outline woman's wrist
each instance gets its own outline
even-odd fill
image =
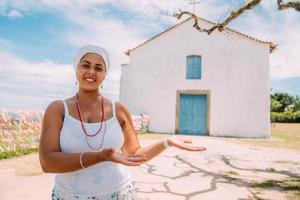
[[[162,143],[162,145],[166,148],[167,148],[171,147],[170,143],[168,139],[169,138],[163,138]]]
[[[97,161],[100,162],[107,161],[107,159],[104,152],[103,151],[99,151],[98,153],[97,151]]]

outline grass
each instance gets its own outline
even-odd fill
[[[0,159],[7,159],[18,156],[27,154],[38,151],[38,138],[39,140],[40,127],[35,125],[35,126],[21,125],[22,133],[18,133],[16,126],[11,125],[4,128],[6,129],[4,130],[9,131],[9,134],[0,134]],[[280,148],[284,148],[296,150],[300,150],[300,124],[280,123],[276,123],[275,126],[272,123],[271,130],[271,139],[254,139],[232,138],[224,138],[224,139],[236,142],[238,143],[254,145],[268,147]],[[161,139],[165,137],[171,136],[174,134],[150,133],[138,133],[138,137],[141,138],[155,140]]]
[[[157,133],[150,132],[148,133],[138,133],[138,137],[140,138],[153,140],[157,140],[162,139],[169,136],[174,136],[173,134],[169,134]]]
[[[248,144],[256,146],[270,147],[277,148],[283,148],[295,150],[300,150],[300,123],[276,123],[275,126],[272,123],[271,130],[271,138],[269,139],[258,139],[236,138],[223,138],[221,139],[232,141],[237,143]],[[138,138],[151,139],[156,140],[164,138],[164,137],[173,136],[173,134],[151,133],[138,133]]]
[[[219,138],[222,139],[227,140],[242,144],[247,144],[255,146],[259,146],[277,148],[281,148],[293,150],[300,151],[300,124],[282,123],[276,123],[275,126],[272,123],[271,130],[271,139],[255,139],[233,138]],[[275,190],[280,191],[284,191],[287,200],[300,200],[300,176],[292,176],[288,178],[283,180],[267,180],[252,184],[251,188],[258,192],[255,196],[249,198],[253,200],[262,200],[266,198],[260,196],[266,191],[271,191]],[[171,135],[167,134],[155,133],[149,133],[147,134],[139,134],[138,136],[141,138],[157,140]],[[300,163],[289,160],[283,160],[285,159],[276,162],[280,163],[300,166]],[[227,171],[223,174],[230,177],[234,176],[238,176],[238,173],[234,171]],[[271,167],[266,169],[266,171],[271,173],[277,171]],[[271,194],[267,194],[268,197]]]
[[[300,150],[300,123],[276,123],[275,126],[272,123],[271,130],[271,139],[248,139],[238,138],[240,139],[233,138],[229,138],[229,140],[231,140],[235,142],[266,147],[281,148],[289,149],[294,150]]]
[[[298,177],[292,177],[287,179],[281,180],[268,180],[262,181],[264,182],[255,183],[251,186],[252,188],[261,189],[265,189],[278,190],[287,192],[287,199],[290,200],[300,200],[300,178]]]
[[[0,160],[3,159],[8,159],[19,156],[24,155],[26,155],[34,152],[38,152],[38,148],[37,147],[35,148],[28,148],[18,149],[14,151],[10,151],[0,152]]]
[[[37,153],[30,153],[33,152],[37,152],[39,148],[33,148],[17,149],[14,151],[0,152],[0,170],[12,169],[15,170],[16,174],[22,176],[31,176],[43,174],[39,161]],[[300,124],[284,124],[278,123],[271,129],[272,133],[272,137],[270,140],[266,139],[259,139],[225,138],[235,142],[268,147],[286,148],[296,150],[300,150]],[[286,192],[288,200],[300,200],[300,177],[291,177],[283,180],[267,180],[255,183],[250,187],[258,190],[277,190]],[[169,136],[173,136],[173,134],[152,133],[138,133],[138,137],[142,139],[158,140]],[[21,139],[23,136],[30,137],[23,133],[25,135],[16,137],[11,134],[12,140],[9,142],[16,141],[20,142],[28,140]],[[238,172],[232,171],[225,171],[224,174],[230,177],[239,176]],[[287,160],[281,160],[277,163],[300,165],[300,163]],[[9,136],[6,134],[0,134],[0,146],[4,144],[5,138],[2,138]],[[33,133],[35,134],[35,137],[39,135],[40,129],[36,129]],[[270,167],[265,170],[269,172],[273,172],[276,170]],[[14,131],[14,127],[7,127],[7,130]],[[254,199],[258,200],[262,200],[258,194]],[[25,130],[29,129],[31,127],[21,127]],[[37,141],[31,138],[27,141]],[[2,158],[10,158],[5,160]]]

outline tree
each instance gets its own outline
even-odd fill
[[[297,97],[294,99],[294,110],[295,112],[300,111],[300,100],[299,96],[295,96]]]
[[[221,32],[222,31],[223,31],[228,24],[235,19],[248,10],[250,10],[260,3],[261,3],[262,0],[251,0],[251,1],[236,11],[232,11],[230,15],[227,19],[223,20],[225,21],[214,26],[208,29],[205,28],[201,28],[198,23],[198,17],[194,14],[190,12],[186,11],[183,11],[179,10],[179,13],[176,13],[172,16],[174,16],[178,19],[179,19],[184,15],[189,15],[193,18],[195,23],[194,23],[193,27],[195,27],[198,31],[205,32],[209,34],[210,34],[217,29]],[[284,3],[282,0],[277,0],[278,9],[281,10],[286,9],[290,9],[292,8],[300,12],[300,2],[298,1],[292,1]],[[275,45],[274,50],[276,47]]]
[[[300,100],[298,96],[295,97],[290,95],[287,93],[276,93],[271,95],[271,112],[293,112],[300,111]]]
[[[283,105],[277,100],[273,98],[271,98],[271,106],[270,104],[271,108],[270,107],[271,112],[279,112],[279,111],[282,107]]]

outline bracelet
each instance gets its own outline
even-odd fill
[[[166,148],[171,147],[168,143],[167,138],[164,138],[162,141],[163,146]]]
[[[85,167],[84,166],[82,162],[82,158],[84,153],[85,153],[87,152],[82,152],[80,155],[80,162],[82,169],[87,168]]]

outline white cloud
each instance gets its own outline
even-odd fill
[[[48,60],[36,63],[32,63],[0,51],[0,58],[1,62],[0,67],[0,106],[8,107],[12,106],[15,108],[30,108],[45,109],[50,102],[56,99],[63,99],[74,95],[77,90],[75,83],[75,73],[71,65],[62,65]],[[111,77],[106,77],[103,94],[113,99],[117,99],[118,93],[118,87],[116,87],[115,72],[113,72]]]
[[[174,17],[166,16],[161,14],[161,11],[167,11],[172,14],[174,12],[178,11],[179,8],[183,9],[189,9],[190,5],[185,1],[180,0],[172,1],[168,0],[164,1],[153,0],[153,1],[144,0],[138,1],[129,0],[125,1],[111,1],[111,5],[119,9],[127,12],[127,14],[131,16],[130,12],[135,14],[126,22],[120,18],[115,18],[111,16],[111,13],[107,13],[100,8],[96,9],[92,6],[88,7],[86,4],[86,11],[78,10],[74,7],[65,11],[64,14],[72,24],[77,25],[79,28],[70,31],[68,38],[69,42],[76,46],[80,46],[84,44],[90,43],[102,45],[107,48],[111,55],[112,65],[114,69],[119,70],[121,64],[128,62],[128,58],[123,52],[128,49],[136,46],[148,38],[144,36],[149,34],[149,32],[153,32],[158,33],[164,29],[164,24],[169,23],[174,24],[180,22]],[[217,5],[217,1],[211,1],[207,4],[206,1],[197,6],[197,11],[205,13],[208,16],[214,16],[216,13],[225,12],[229,7]],[[106,3],[108,2],[102,1],[100,3]],[[94,1],[95,4],[98,1]]]
[[[14,19],[19,18],[23,16],[22,13],[18,12],[20,11],[15,10],[11,10],[10,12],[9,10],[8,16],[9,18]]]
[[[264,8],[263,13],[257,12],[248,12],[241,18],[229,25],[237,30],[250,35],[254,36],[259,39],[267,41],[271,41],[279,45],[277,49],[270,55],[270,75],[272,80],[287,78],[292,77],[300,77],[300,65],[298,60],[300,49],[300,36],[299,38],[300,29],[299,12],[291,9],[289,10],[283,10],[279,11],[277,6],[276,1],[267,0],[269,1],[263,1],[262,6]]]
[[[46,102],[49,103],[56,98],[63,98],[72,93],[73,90],[75,85],[74,73],[71,66],[58,64],[51,61],[44,61],[36,63],[31,63],[27,61],[6,53],[0,51],[0,58],[1,62],[0,67],[1,81],[0,85],[1,91],[0,93],[1,99],[6,99],[7,102],[1,101],[0,106],[4,106],[9,107],[9,105],[5,105],[5,102],[20,108],[33,106],[31,108],[46,109],[41,106]],[[40,102],[36,102],[35,98],[44,100]],[[38,104],[33,104],[34,102]]]

